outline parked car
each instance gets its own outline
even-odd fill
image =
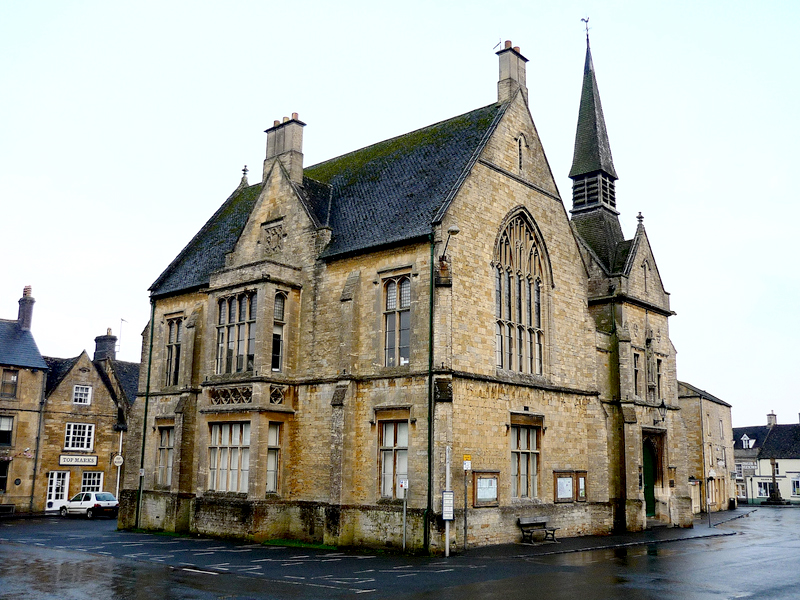
[[[119,504],[115,497],[110,493],[106,492],[82,492],[77,494],[61,507],[60,512],[61,516],[65,517],[75,514],[85,514],[87,518],[91,519],[97,516],[106,515],[116,518],[118,512]]]

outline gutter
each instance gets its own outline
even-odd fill
[[[427,503],[424,515],[423,547],[426,553],[430,553],[430,523],[433,510],[433,450],[434,436],[433,372],[434,351],[433,347],[434,309],[434,270],[435,248],[434,234],[432,230],[429,235],[430,247],[430,271],[429,294],[429,329],[428,352],[428,428],[427,461]]]
[[[138,494],[135,518],[135,528],[139,529],[139,522],[142,503],[144,470],[145,448],[147,425],[147,418],[150,393],[152,359],[153,347],[154,325],[155,300],[151,298],[150,334],[149,339],[148,359],[144,411],[142,426],[142,433],[139,477]]]

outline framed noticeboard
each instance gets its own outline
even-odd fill
[[[555,502],[585,502],[587,499],[587,471],[562,470],[564,471],[554,471]]]
[[[499,471],[473,471],[473,507],[498,506],[498,489]]]

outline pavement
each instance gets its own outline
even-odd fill
[[[759,508],[746,506],[730,510],[711,513],[710,522],[707,514],[698,515],[691,528],[667,527],[656,527],[639,532],[630,532],[600,536],[585,536],[559,539],[555,542],[514,543],[470,549],[458,553],[464,556],[485,557],[490,558],[541,556],[644,545],[661,544],[694,539],[736,535],[736,532],[715,528],[720,524],[736,519],[746,517]]]

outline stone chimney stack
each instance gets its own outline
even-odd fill
[[[768,427],[771,427],[777,425],[777,417],[773,411],[767,415],[767,423]]]
[[[276,157],[280,160],[288,172],[292,181],[302,185],[303,175],[303,157],[302,148],[303,128],[306,124],[300,121],[297,113],[292,113],[292,118],[284,117],[282,122],[275,120],[273,126],[265,131],[267,135],[267,143],[266,158],[264,162],[264,180]]]
[[[509,100],[513,97],[517,90],[521,90],[525,103],[528,104],[528,90],[526,86],[526,65],[527,59],[521,55],[519,47],[512,47],[512,41],[506,41],[504,49],[496,53],[499,57],[498,102],[504,102]]]
[[[99,336],[95,338],[96,347],[93,360],[96,361],[107,359],[114,360],[116,359],[116,343],[118,338],[112,335],[112,331],[109,327],[107,330],[107,334],[103,336]]]
[[[32,290],[31,286],[25,286],[23,292],[23,296],[19,301],[18,326],[23,330],[30,330],[31,328],[33,306],[35,302],[34,298],[31,296]]]

